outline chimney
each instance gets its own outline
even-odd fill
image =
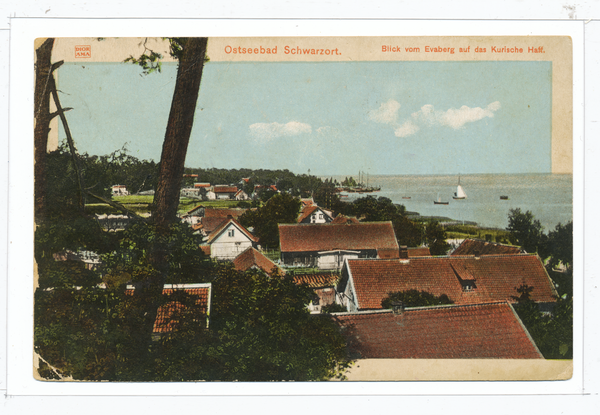
[[[399,257],[401,259],[409,259],[408,253],[408,249],[407,246],[400,246]]]
[[[404,303],[401,301],[394,301],[390,304],[392,305],[392,310],[394,315],[402,315],[404,312]]]

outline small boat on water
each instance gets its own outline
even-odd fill
[[[500,198],[500,200],[508,200],[509,198],[509,197],[505,195],[501,195]]]
[[[434,199],[433,203],[436,205],[447,205],[450,203],[447,201],[441,201],[441,198],[438,193],[438,199],[436,202]]]
[[[460,174],[459,176],[457,190],[454,194],[453,199],[458,200],[466,199],[467,197],[466,193],[463,188],[460,184]]]

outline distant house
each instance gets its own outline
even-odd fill
[[[217,185],[213,187],[213,191],[215,194],[217,199],[225,199],[229,200],[234,198],[236,193],[238,192],[238,188],[235,186]]]
[[[198,174],[183,174],[183,177],[186,178],[198,178]]]
[[[271,191],[276,193],[280,193],[279,192],[278,188],[274,185],[256,185],[255,184],[253,193],[251,198],[254,200],[258,199],[260,195],[263,191]]]
[[[196,189],[200,189],[205,188],[203,189],[208,189],[212,186],[211,185],[210,183],[194,183],[194,188]]]
[[[466,256],[471,255],[475,256],[488,255],[500,255],[521,254],[526,252],[517,246],[506,245],[499,243],[495,243],[477,239],[466,239],[450,254],[453,256]]]
[[[197,298],[194,304],[197,308],[195,312],[206,316],[205,321],[197,321],[208,328],[211,304],[211,283],[197,283],[195,284],[165,284],[162,291],[163,296],[171,297],[175,300],[162,305],[158,309],[157,314],[153,329],[153,339],[157,340],[162,336],[177,330],[178,325],[182,316],[188,311],[183,303],[175,299],[178,293],[184,293],[190,296]],[[126,288],[126,295],[133,296],[135,292],[135,286],[129,284]]]
[[[298,223],[331,223],[333,220],[332,213],[319,207],[315,205],[311,205],[303,208],[298,218]]]
[[[129,225],[133,219],[129,216],[120,214],[119,215],[107,214],[100,215],[96,214],[95,217],[101,227],[106,231],[117,231],[126,229]]]
[[[243,190],[239,189],[234,196],[235,199],[238,200],[242,201],[249,200],[250,198],[247,193]]]
[[[508,255],[473,257],[419,257],[395,260],[372,260],[350,259],[346,262],[342,270],[342,277],[338,286],[338,302],[351,311],[374,309],[380,309],[382,300],[391,292],[414,290],[425,291],[438,296],[445,294],[456,304],[470,304],[503,301],[515,302],[518,295],[516,289],[523,284],[533,287],[530,298],[537,303],[554,303],[557,297],[557,293],[541,261],[537,256],[521,254],[522,255]]]
[[[352,358],[365,359],[369,358],[404,359],[543,359],[542,355],[510,304],[506,302],[480,304],[408,308],[395,311],[384,310],[350,313],[336,313],[332,315],[346,337],[349,351]]]
[[[234,268],[239,271],[246,271],[250,269],[259,269],[268,274],[271,274],[275,271],[279,272],[281,275],[285,275],[285,271],[280,268],[276,264],[253,247],[250,247],[240,254],[233,260]]]
[[[126,186],[124,185],[113,185],[112,188],[112,196],[122,196],[129,195],[129,193]]]
[[[281,259],[286,266],[294,266],[317,267],[321,269],[341,269],[346,258],[399,258],[399,248],[391,222],[371,222],[347,225],[319,224],[280,224],[279,228]]]
[[[336,273],[330,273],[328,274],[311,274],[293,275],[293,282],[299,285],[305,284],[312,289],[315,295],[308,308],[311,313],[320,313],[323,306],[334,304],[336,301],[336,292],[335,288],[339,279],[339,275]]]
[[[302,198],[300,199],[302,208],[310,206],[314,204],[315,204],[314,200],[311,196],[311,198]]]
[[[65,250],[53,254],[53,259],[56,261],[73,261],[82,262],[87,269],[92,270],[97,270],[101,264],[100,256],[96,253],[92,251],[80,251],[74,252],[70,250]]]
[[[208,217],[215,217],[226,218],[230,216],[235,219],[239,218],[242,215],[247,211],[247,209],[239,208],[215,208],[207,207],[204,211],[203,216]]]
[[[240,224],[234,219],[229,219],[221,224],[218,228],[213,231],[208,238],[206,245],[210,245],[210,256],[218,260],[232,260],[249,248],[257,246],[258,240],[251,234]]]
[[[180,191],[181,198],[182,197],[198,197],[200,196],[200,192],[198,188],[182,188]]]

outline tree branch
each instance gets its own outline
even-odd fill
[[[75,148],[73,139],[66,118],[64,114],[65,110],[61,106],[56,86],[54,75],[50,72],[49,77],[49,88],[57,108],[57,112],[61,119],[63,125],[74,164],[78,180],[79,192],[79,209],[83,212],[85,207],[84,198],[84,184],[78,157]],[[63,60],[52,65],[52,70],[61,66],[63,62]]]

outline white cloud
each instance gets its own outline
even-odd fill
[[[339,132],[339,130],[333,127],[329,126],[322,126],[324,127],[320,127],[316,130],[317,134],[322,135],[337,135]]]
[[[410,120],[408,120],[401,126],[397,128],[396,128],[394,132],[396,137],[405,137],[414,134],[418,131],[420,130],[419,126]]]
[[[369,111],[368,115],[370,120],[380,123],[388,124],[396,122],[397,116],[397,112],[401,105],[397,101],[390,99],[385,103],[381,104],[378,109]]]
[[[270,140],[284,136],[291,136],[306,133],[312,133],[311,125],[294,121],[292,121],[285,124],[281,124],[276,122],[270,123],[256,123],[249,126],[251,136],[258,139]]]
[[[458,109],[451,108],[446,111],[435,111],[433,105],[425,105],[418,111],[412,114],[413,120],[417,122],[442,125],[448,126],[454,129],[458,129],[462,127],[467,123],[478,121],[486,117],[493,118],[494,112],[500,109],[501,105],[498,101],[491,103],[484,109],[479,107],[471,108],[467,106],[463,106]]]

